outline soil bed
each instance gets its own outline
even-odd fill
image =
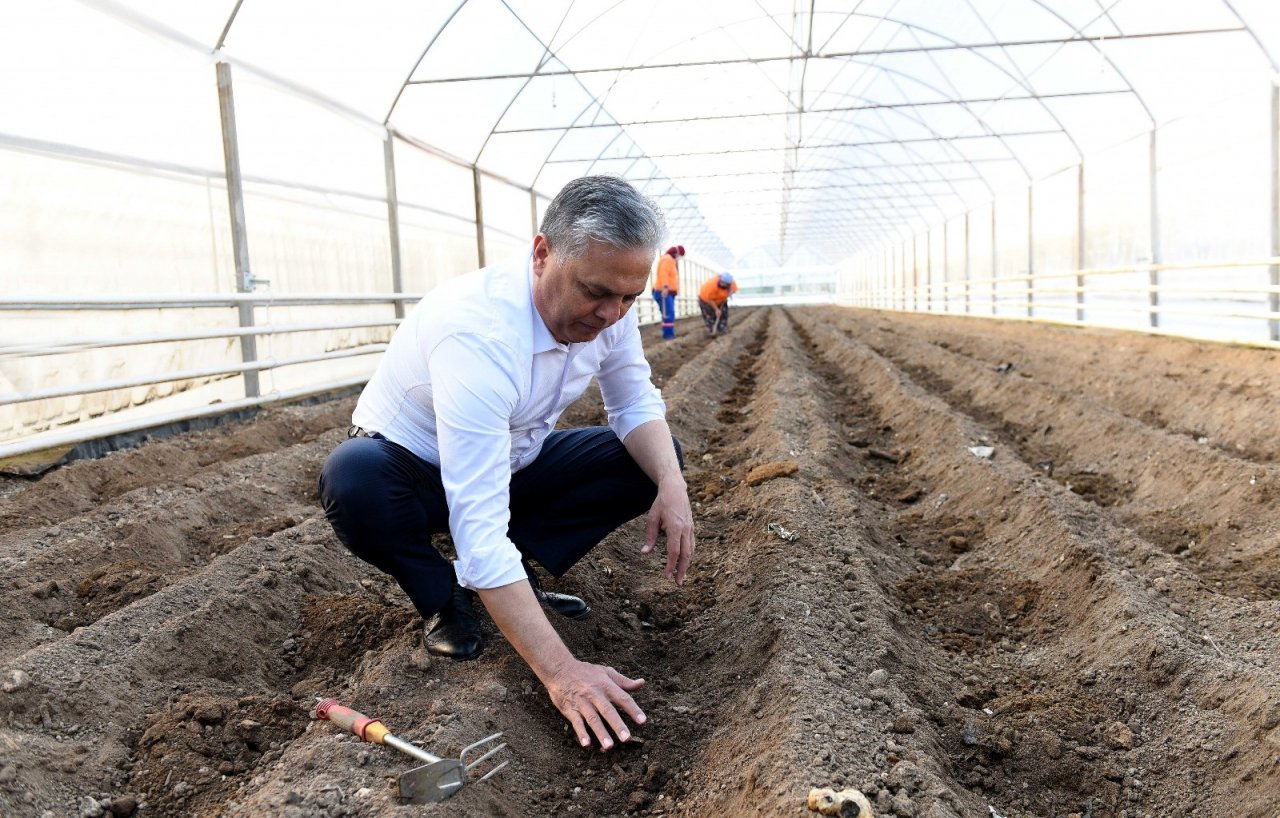
[[[576,654],[648,680],[638,697],[649,718],[635,742],[608,753],[580,750],[533,675],[485,618],[489,644],[480,661],[456,664],[430,657],[421,646],[421,623],[395,583],[348,555],[318,510],[315,483],[323,459],[345,432],[355,398],[265,411],[252,420],[193,432],[28,478],[0,477],[0,816],[312,816],[811,815],[804,803],[811,787],[861,788],[881,817],[1121,818],[1195,814],[1274,818],[1280,808],[1280,354],[1144,335],[810,306],[739,310],[732,334],[708,339],[697,321],[682,321],[672,342],[646,329],[651,362],[684,450],[699,536],[695,566],[683,589],[664,581],[658,556],[642,557],[643,520],[624,526],[553,587],[585,595],[595,611],[589,620],[554,622]],[[438,806],[400,805],[394,778],[415,763],[308,717],[317,697],[329,695],[382,720],[398,735],[444,757],[486,734],[504,731],[510,767]],[[564,425],[602,423],[604,410],[594,390],[566,413]]]

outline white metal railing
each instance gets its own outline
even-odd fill
[[[172,332],[132,336],[86,336],[67,341],[57,342],[0,344],[0,360],[62,354],[91,350],[158,343],[190,341],[240,337],[248,335],[276,335],[316,331],[376,328],[400,323],[401,319],[340,323],[323,323],[292,325],[263,325],[245,328],[229,328],[201,331]]]
[[[0,458],[12,457],[54,447],[74,444],[111,434],[125,433],[156,425],[269,403],[283,398],[330,391],[350,385],[352,378],[322,379],[304,387],[258,395],[256,380],[248,380],[251,373],[378,354],[386,349],[386,343],[361,343],[335,349],[325,348],[285,357],[255,357],[210,366],[162,370],[122,377],[81,381],[0,393],[0,406],[111,392],[164,383],[184,384],[211,382],[240,374],[246,378],[244,398],[220,399],[210,407],[194,407],[120,421],[109,426],[69,427],[0,444]],[[421,299],[421,293],[228,293],[214,294],[64,296],[0,295],[0,311],[25,317],[53,312],[200,309],[222,310],[261,307],[295,307],[396,304]],[[41,356],[66,355],[159,343],[181,343],[310,332],[323,333],[396,327],[403,319],[388,315],[385,319],[319,321],[315,322],[216,327],[197,330],[173,330],[131,335],[87,335],[45,340],[27,338],[0,340],[0,361],[16,362]]]
[[[220,402],[200,407],[189,408],[149,415],[144,419],[131,418],[95,427],[91,430],[74,426],[46,433],[30,438],[0,444],[0,461],[38,452],[66,449],[81,443],[159,426],[250,409],[277,402],[285,402],[359,386],[367,380],[367,376],[355,376],[291,389],[274,391],[266,395]]]
[[[219,376],[261,371],[283,367],[384,352],[387,344],[372,344],[358,347],[311,355],[279,359],[275,358],[261,359],[241,364],[166,372],[132,378],[115,379],[71,386],[42,389],[0,395],[0,405],[110,391],[167,382],[209,379]]]
[[[248,293],[152,295],[134,294],[88,296],[0,295],[0,312],[14,313],[241,308],[401,304],[422,299],[422,293]],[[199,330],[177,330],[128,335],[85,335],[53,340],[0,339],[0,362],[162,343],[178,343],[299,333],[386,328],[394,329],[404,319],[389,316],[385,319],[217,327]],[[379,354],[385,350],[386,343],[370,343],[289,357],[263,357],[215,366],[160,371],[128,377],[87,381],[0,393],[0,406],[102,393],[158,384],[206,381],[287,367]],[[0,443],[0,460],[156,426],[359,385],[367,375],[333,380],[320,380],[307,386],[261,395],[246,390],[245,396],[210,405],[160,413],[79,429],[75,425]],[[677,316],[697,314],[696,291],[711,269],[694,262],[681,261],[681,294],[677,302]],[[661,321],[657,306],[647,291],[636,306],[641,324],[655,324]]]
[[[418,301],[424,294],[386,293],[259,293],[258,292],[184,295],[36,296],[0,296],[0,310],[16,311],[53,310],[126,310],[137,309],[227,307],[243,305],[262,306],[302,306],[350,304],[370,304]]]
[[[1063,270],[995,276],[978,276],[942,281],[910,281],[913,270],[879,271],[876,282],[864,279],[849,292],[842,303],[883,309],[979,315],[985,317],[1027,320],[1163,332],[1161,318],[1224,319],[1255,330],[1227,338],[1199,335],[1182,331],[1176,334],[1217,340],[1227,340],[1270,348],[1280,348],[1280,310],[1276,307],[1280,285],[1264,283],[1252,286],[1209,287],[1161,282],[1161,274],[1244,268],[1270,269],[1280,265],[1280,256],[1219,261],[1173,262]],[[1144,327],[1085,319],[1087,315],[1100,313],[1137,316]],[[1090,286],[1090,280],[1121,276],[1146,275],[1146,284],[1126,283],[1115,286]],[[1257,311],[1241,310],[1238,304],[1246,299],[1257,305]],[[1061,317],[1062,312],[1074,313],[1074,319]],[[1251,338],[1250,334],[1265,334],[1267,338]],[[1187,306],[1192,300],[1206,307]],[[1129,303],[1114,303],[1119,299],[1128,299]],[[1211,306],[1226,301],[1227,307]],[[1258,333],[1259,324],[1268,331]]]

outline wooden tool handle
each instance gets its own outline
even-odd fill
[[[335,699],[329,698],[319,702],[314,710],[316,718],[329,720],[339,726],[351,732],[364,741],[381,744],[388,731],[380,720],[370,718],[359,712],[340,704]]]

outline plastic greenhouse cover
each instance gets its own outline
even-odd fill
[[[468,0],[457,2],[262,0],[175,3],[169,0],[46,0],[6,7],[0,27],[0,76],[21,80],[0,83],[0,138],[20,147],[49,145],[216,175],[221,166],[221,143],[212,65],[215,53],[234,67],[245,173],[376,197],[381,189],[379,141],[386,127],[449,156],[549,195],[581,173],[622,172],[660,202],[688,245],[720,261],[747,258],[767,245],[771,264],[786,261],[785,234],[804,244],[806,261],[834,263],[890,237],[900,238],[989,201],[1002,190],[1036,181],[1168,123],[1270,86],[1280,58],[1280,5],[1272,0],[871,0],[839,2],[612,0]],[[349,149],[367,152],[367,163],[339,160]]]

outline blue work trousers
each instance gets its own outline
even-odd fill
[[[662,338],[671,339],[675,337],[675,315],[676,293],[668,292],[665,296],[660,289],[653,289],[652,293],[661,314]]]

